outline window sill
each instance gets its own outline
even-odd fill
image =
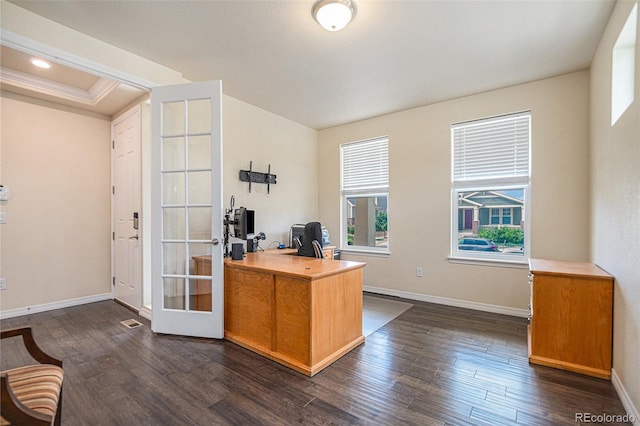
[[[450,256],[447,258],[450,263],[461,264],[465,264],[485,266],[500,267],[511,268],[524,269],[528,269],[528,258],[524,258],[521,260],[506,260],[487,258],[475,258],[455,256]]]
[[[356,249],[349,248],[345,249],[340,249],[341,253],[352,255],[356,255],[378,257],[390,257],[391,252],[387,251],[378,251],[362,249]]]

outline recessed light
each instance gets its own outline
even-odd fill
[[[51,68],[51,64],[41,59],[32,59],[32,64],[40,68],[47,69]]]

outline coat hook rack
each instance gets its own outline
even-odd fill
[[[268,168],[268,173],[258,172],[254,172],[252,169],[252,161],[250,161],[250,165],[249,170],[240,170],[239,175],[240,181],[249,183],[249,191],[251,194],[251,189],[252,183],[259,183],[267,185],[267,193],[270,193],[270,184],[276,184],[276,175],[270,173],[271,167],[269,163]]]

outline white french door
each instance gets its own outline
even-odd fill
[[[220,81],[206,82],[154,88],[151,95],[152,115],[152,326],[153,332],[215,338],[224,338],[222,211],[222,94]]]

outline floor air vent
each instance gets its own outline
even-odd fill
[[[130,328],[135,328],[143,325],[141,323],[134,319],[128,319],[130,320],[121,321],[121,325],[122,324],[126,327],[132,329]]]

